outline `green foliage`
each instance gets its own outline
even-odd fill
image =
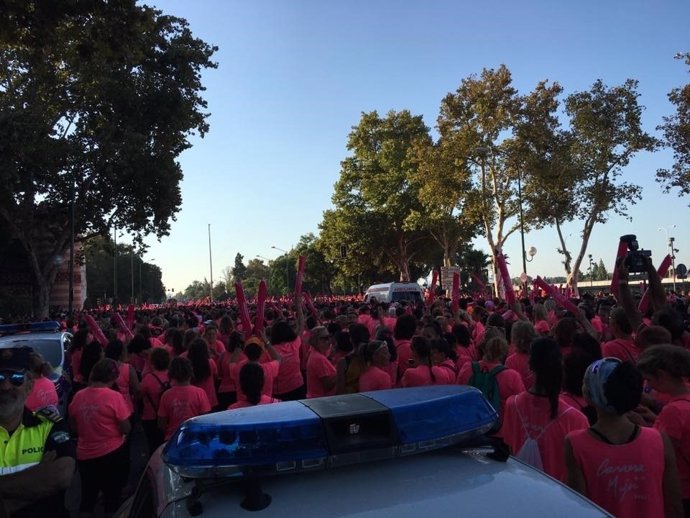
[[[181,204],[180,187],[182,172],[176,158],[190,146],[189,138],[194,132],[202,136],[208,131],[206,103],[201,97],[201,70],[216,66],[209,60],[216,49],[193,37],[186,22],[134,2],[45,2],[17,0],[4,2],[0,23],[0,61],[4,73],[0,79],[0,215],[29,253],[38,296],[34,306],[37,314],[46,314],[49,290],[56,273],[53,258],[69,247],[69,206],[74,185],[75,232],[86,240],[96,234],[106,235],[111,227],[124,228],[141,237],[146,234],[166,235]]]
[[[673,89],[667,96],[676,109],[676,113],[672,116],[664,117],[664,124],[656,128],[663,131],[665,145],[673,150],[674,163],[670,169],[658,169],[657,174],[657,181],[662,183],[666,192],[677,189],[679,197],[690,194],[690,83],[685,86]],[[690,66],[690,52],[683,54],[678,54],[675,58],[684,60],[686,65]]]
[[[239,253],[237,253],[234,261],[234,265],[231,271],[234,282],[239,280],[243,280],[246,272],[247,268],[243,263],[243,256]]]

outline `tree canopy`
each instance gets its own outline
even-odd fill
[[[57,272],[53,259],[68,249],[70,238],[70,200],[74,201],[74,231],[85,240],[96,234],[106,235],[112,227],[125,229],[141,237],[147,234],[166,235],[181,204],[180,182],[183,173],[176,159],[190,145],[189,138],[193,133],[202,136],[209,130],[201,80],[201,70],[217,66],[210,59],[216,49],[193,36],[186,21],[129,0],[114,2],[47,2],[16,0],[3,3],[4,10],[0,25],[0,60],[3,72],[0,76],[0,216],[26,249],[34,277],[34,311],[38,316],[47,313],[49,291]]]

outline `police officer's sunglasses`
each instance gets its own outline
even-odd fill
[[[15,386],[21,386],[25,382],[26,376],[26,372],[10,371],[0,371],[0,383],[4,382],[5,380],[9,380],[10,383]]]

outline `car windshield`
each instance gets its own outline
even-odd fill
[[[421,294],[417,291],[394,291],[392,295],[392,302],[396,302],[405,300],[406,301],[417,301],[421,299]]]
[[[45,361],[50,363],[53,368],[59,367],[62,365],[63,357],[63,346],[60,339],[60,334],[58,333],[48,339],[44,338],[32,340],[28,339],[26,345],[32,347],[34,351],[40,353],[43,357]]]

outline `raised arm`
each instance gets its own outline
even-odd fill
[[[642,322],[642,317],[635,303],[628,284],[629,274],[627,267],[625,266],[623,258],[619,258],[616,263],[616,267],[618,274],[618,301],[625,312],[634,330],[638,329]]]

